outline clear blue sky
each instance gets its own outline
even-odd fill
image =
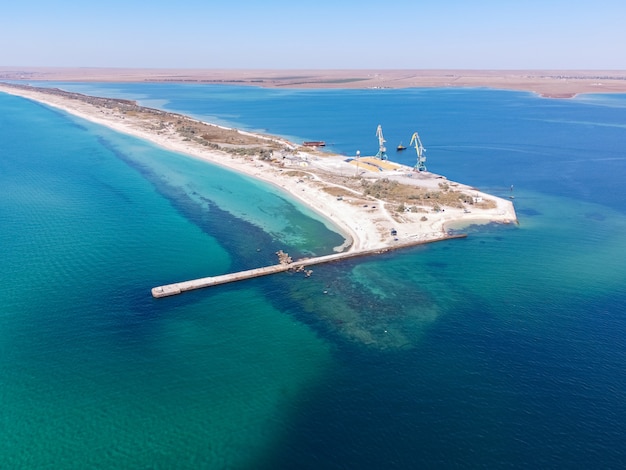
[[[46,66],[194,68],[335,68],[560,69],[626,69],[626,0],[621,0],[390,0],[385,1],[321,0],[306,2],[295,0],[252,1],[248,0],[103,0],[99,2],[68,0],[27,0],[5,2],[0,15],[0,66]]]

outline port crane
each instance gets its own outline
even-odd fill
[[[421,141],[417,132],[415,132],[412,136],[411,140],[410,145],[411,146],[415,145],[417,156],[417,160],[416,164],[414,168],[418,171],[427,171],[425,164],[426,158],[423,153],[427,150],[423,146]]]
[[[379,144],[379,150],[375,157],[380,159],[383,160],[387,160],[388,158],[386,152],[386,148],[384,144],[386,142],[383,136],[382,127],[381,125],[378,125],[376,133],[377,138],[378,136]]]

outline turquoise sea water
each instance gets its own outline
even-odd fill
[[[626,456],[623,441],[626,434],[626,190],[626,95],[585,95],[572,100],[543,99],[527,93],[486,90],[266,90],[257,88],[162,84],[53,84],[49,85],[90,94],[138,99],[141,104],[189,114],[208,121],[305,140],[326,140],[333,150],[350,155],[377,152],[376,125],[383,124],[392,159],[412,164],[415,152],[394,153],[395,145],[418,130],[426,147],[429,170],[506,197],[513,183],[520,227],[468,227],[469,237],[374,258],[316,267],[311,278],[285,274],[154,301],[149,294],[154,285],[269,264],[278,248],[297,255],[328,253],[343,240],[314,215],[268,186],[118,134],[26,100],[0,94],[0,286],[0,468],[219,468],[620,467]]]

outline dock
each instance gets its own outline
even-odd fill
[[[348,259],[386,253],[390,251],[421,245],[443,240],[465,238],[468,234],[449,234],[436,239],[402,242],[385,247],[365,250],[338,253],[317,257],[301,259],[296,261],[220,275],[175,283],[152,288],[152,296],[156,299],[180,294],[187,291],[205,288],[288,271],[303,271],[306,267]]]

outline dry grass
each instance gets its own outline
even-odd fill
[[[438,190],[427,189],[419,186],[402,184],[398,182],[384,178],[376,180],[357,178],[344,177],[333,175],[324,175],[325,179],[341,187],[331,186],[324,188],[324,191],[333,196],[355,199],[357,204],[365,203],[377,200],[382,200],[395,207],[398,212],[410,211],[420,213],[426,213],[439,210],[445,207],[456,208],[465,208],[471,206],[483,209],[495,208],[497,203],[489,198],[476,203],[472,194],[454,189],[446,182],[440,183]],[[357,191],[358,195],[344,188],[345,187]]]

